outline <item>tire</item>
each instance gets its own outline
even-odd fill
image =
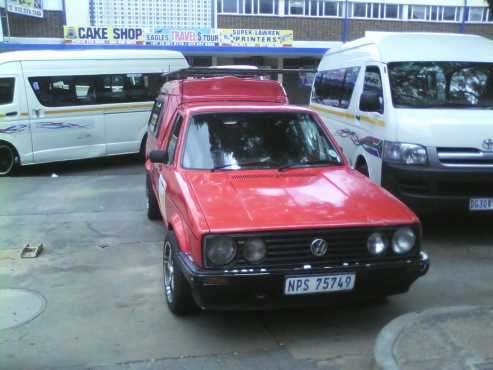
[[[364,176],[369,177],[369,171],[367,163],[365,159],[360,158],[357,163],[356,168],[357,171],[364,175]]]
[[[13,174],[17,166],[18,161],[18,157],[17,153],[14,148],[10,145],[5,143],[0,143],[0,176],[7,176]]]
[[[159,207],[155,194],[152,188],[151,181],[149,174],[146,174],[146,178],[147,212],[147,217],[151,220],[161,220],[162,216]]]
[[[146,160],[146,150],[147,138],[147,134],[145,134],[143,138],[140,146],[139,155],[141,159]]]
[[[168,231],[163,247],[163,287],[164,297],[171,312],[176,315],[183,315],[192,313],[197,311],[198,307],[193,298],[191,288],[188,282],[180,269],[178,262],[177,252],[179,248],[173,231]]]

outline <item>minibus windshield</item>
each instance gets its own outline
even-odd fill
[[[394,107],[399,108],[466,108],[493,109],[493,63],[455,62],[394,62],[388,64],[391,91]]]

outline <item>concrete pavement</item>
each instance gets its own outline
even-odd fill
[[[418,313],[409,313],[394,320],[381,331],[377,338],[375,352],[375,359],[378,368],[384,370],[486,370],[493,369],[493,307],[461,306],[459,307],[447,307],[431,309]]]
[[[0,331],[0,369],[16,370],[23,369],[136,369],[159,368],[209,369],[219,361],[227,369],[304,369],[321,368],[347,370],[372,368],[375,339],[382,328],[393,319],[407,313],[451,305],[493,305],[493,258],[490,219],[425,220],[425,250],[430,254],[432,265],[430,272],[416,283],[408,294],[392,297],[382,303],[331,306],[326,308],[255,313],[203,313],[185,318],[176,318],[170,314],[161,297],[161,243],[164,231],[160,224],[148,221],[145,216],[144,176],[141,164],[137,160],[124,158],[122,164],[116,159],[25,168],[18,177],[0,178],[0,288],[23,288],[38,291],[46,300],[46,308],[39,316],[25,325]],[[20,248],[27,242],[43,242],[46,250],[36,260],[19,259]],[[59,177],[50,177],[54,171]]]

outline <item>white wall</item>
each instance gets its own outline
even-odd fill
[[[66,13],[67,25],[90,25],[89,10],[89,0],[65,0]]]

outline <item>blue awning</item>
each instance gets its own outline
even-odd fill
[[[321,57],[329,49],[325,48],[311,48],[289,47],[235,47],[213,46],[165,46],[143,45],[93,45],[71,44],[40,44],[18,43],[0,43],[0,51],[31,50],[63,50],[86,49],[152,49],[157,50],[162,49],[179,51],[186,55],[198,55],[231,56],[235,55],[250,56],[306,56]]]

